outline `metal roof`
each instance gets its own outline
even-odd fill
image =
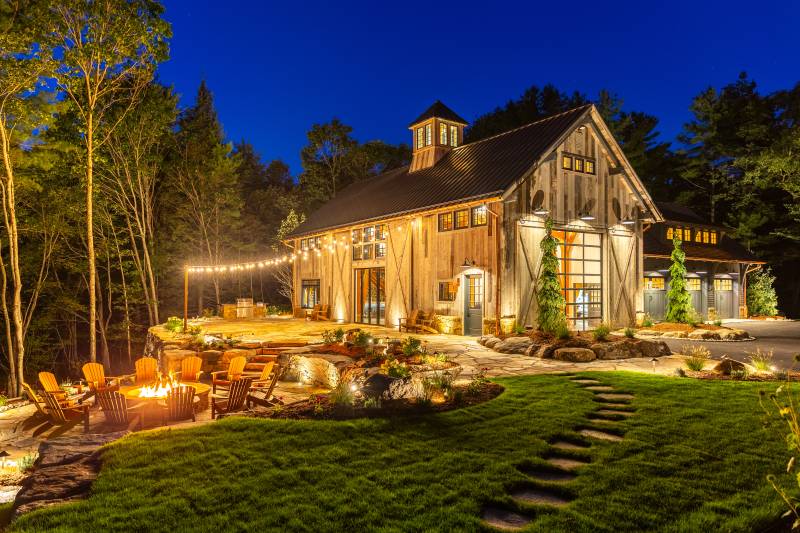
[[[421,122],[434,117],[461,124],[468,125],[467,121],[460,116],[439,100],[437,100],[425,111],[409,124],[410,127]]]
[[[434,166],[411,173],[406,167],[391,170],[373,178],[351,184],[309,216],[289,237],[295,237],[353,224],[415,212],[455,203],[499,196],[514,183],[525,176],[555,142],[589,111],[591,103],[500,134],[455,148],[442,157]]]

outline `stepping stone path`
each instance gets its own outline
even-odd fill
[[[595,393],[596,400],[602,403],[602,407],[595,412],[588,415],[589,420],[612,429],[623,418],[634,416],[634,412],[629,409],[628,402],[634,398],[633,394],[615,392],[612,386],[604,385],[598,380],[577,376],[569,376],[570,381]],[[577,457],[568,457],[557,454],[559,450],[566,451],[587,450],[589,447],[559,439],[550,445],[557,453],[544,460],[555,470],[518,467],[521,472],[538,481],[549,482],[566,483],[576,478],[578,473],[571,472],[590,463]],[[490,505],[483,508],[482,517],[485,524],[503,530],[519,530],[531,523],[533,518],[512,510],[495,505]],[[544,487],[540,488],[529,487],[517,489],[510,493],[511,498],[521,503],[557,507],[563,507],[569,504],[570,500]],[[587,438],[610,442],[621,442],[625,437],[597,428],[578,428],[578,433]]]

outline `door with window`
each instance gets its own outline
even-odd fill
[[[733,305],[734,301],[733,292],[733,280],[729,278],[714,278],[714,293],[717,316],[721,319],[733,317]]]
[[[644,309],[645,313],[655,320],[663,320],[665,313],[666,302],[665,279],[661,276],[645,276],[643,281],[644,295]]]
[[[703,315],[702,298],[702,280],[698,277],[690,277],[686,279],[686,284],[690,297],[691,304],[697,313],[702,316]]]
[[[468,335],[477,336],[482,334],[483,312],[482,308],[483,300],[483,276],[480,274],[473,274],[469,275],[465,275],[464,292],[464,324],[463,322],[464,335]]]
[[[385,325],[385,268],[379,268],[369,268],[355,269],[354,274],[355,305],[354,314],[355,322],[367,324]]]
[[[597,233],[565,231],[553,231],[553,236],[558,240],[557,255],[559,262],[559,280],[566,304],[565,309],[568,323],[571,329],[584,330],[594,328],[602,322],[602,259],[601,236]]]

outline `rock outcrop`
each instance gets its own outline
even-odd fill
[[[593,350],[588,348],[557,348],[553,354],[553,359],[564,361],[577,362],[587,362],[595,360],[597,356]]]

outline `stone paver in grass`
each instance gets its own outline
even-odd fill
[[[629,411],[613,409],[601,409],[595,412],[597,415],[631,417],[635,414],[633,411]]]
[[[486,506],[483,511],[482,516],[483,520],[489,525],[496,528],[504,530],[517,530],[521,529],[530,523],[532,519],[529,517],[510,510],[495,506]]]
[[[598,385],[594,386],[588,386],[584,389],[589,390],[595,392],[610,392],[615,390],[614,387],[610,386],[602,385]]]
[[[631,409],[631,405],[628,403],[614,403],[603,401],[602,406],[603,408],[614,409],[620,409],[622,410],[627,409]],[[633,414],[636,412],[633,410],[628,410],[629,413]]]
[[[601,440],[615,442],[619,442],[623,440],[623,437],[614,434],[599,430],[591,429],[581,429],[579,433],[587,437]]]
[[[568,505],[570,501],[559,495],[553,493],[545,489],[521,488],[510,493],[511,498],[524,503],[557,507],[562,507]]]
[[[578,379],[573,379],[572,382],[577,384],[586,385],[600,385],[601,383],[602,382],[592,379],[585,378],[582,378]]]
[[[587,461],[584,461],[576,459],[563,457],[551,457],[544,460],[554,467],[566,470],[574,470],[579,468],[591,464]]]
[[[558,483],[565,483],[574,480],[577,476],[577,474],[562,470],[547,470],[535,467],[525,468],[523,467],[518,469],[524,474],[539,481]]]
[[[586,445],[578,444],[566,441],[556,441],[551,444],[553,448],[565,450],[585,450],[589,447]]]
[[[631,400],[635,397],[631,394],[623,393],[603,393],[595,395],[598,400],[612,402],[618,402],[624,400]]]

